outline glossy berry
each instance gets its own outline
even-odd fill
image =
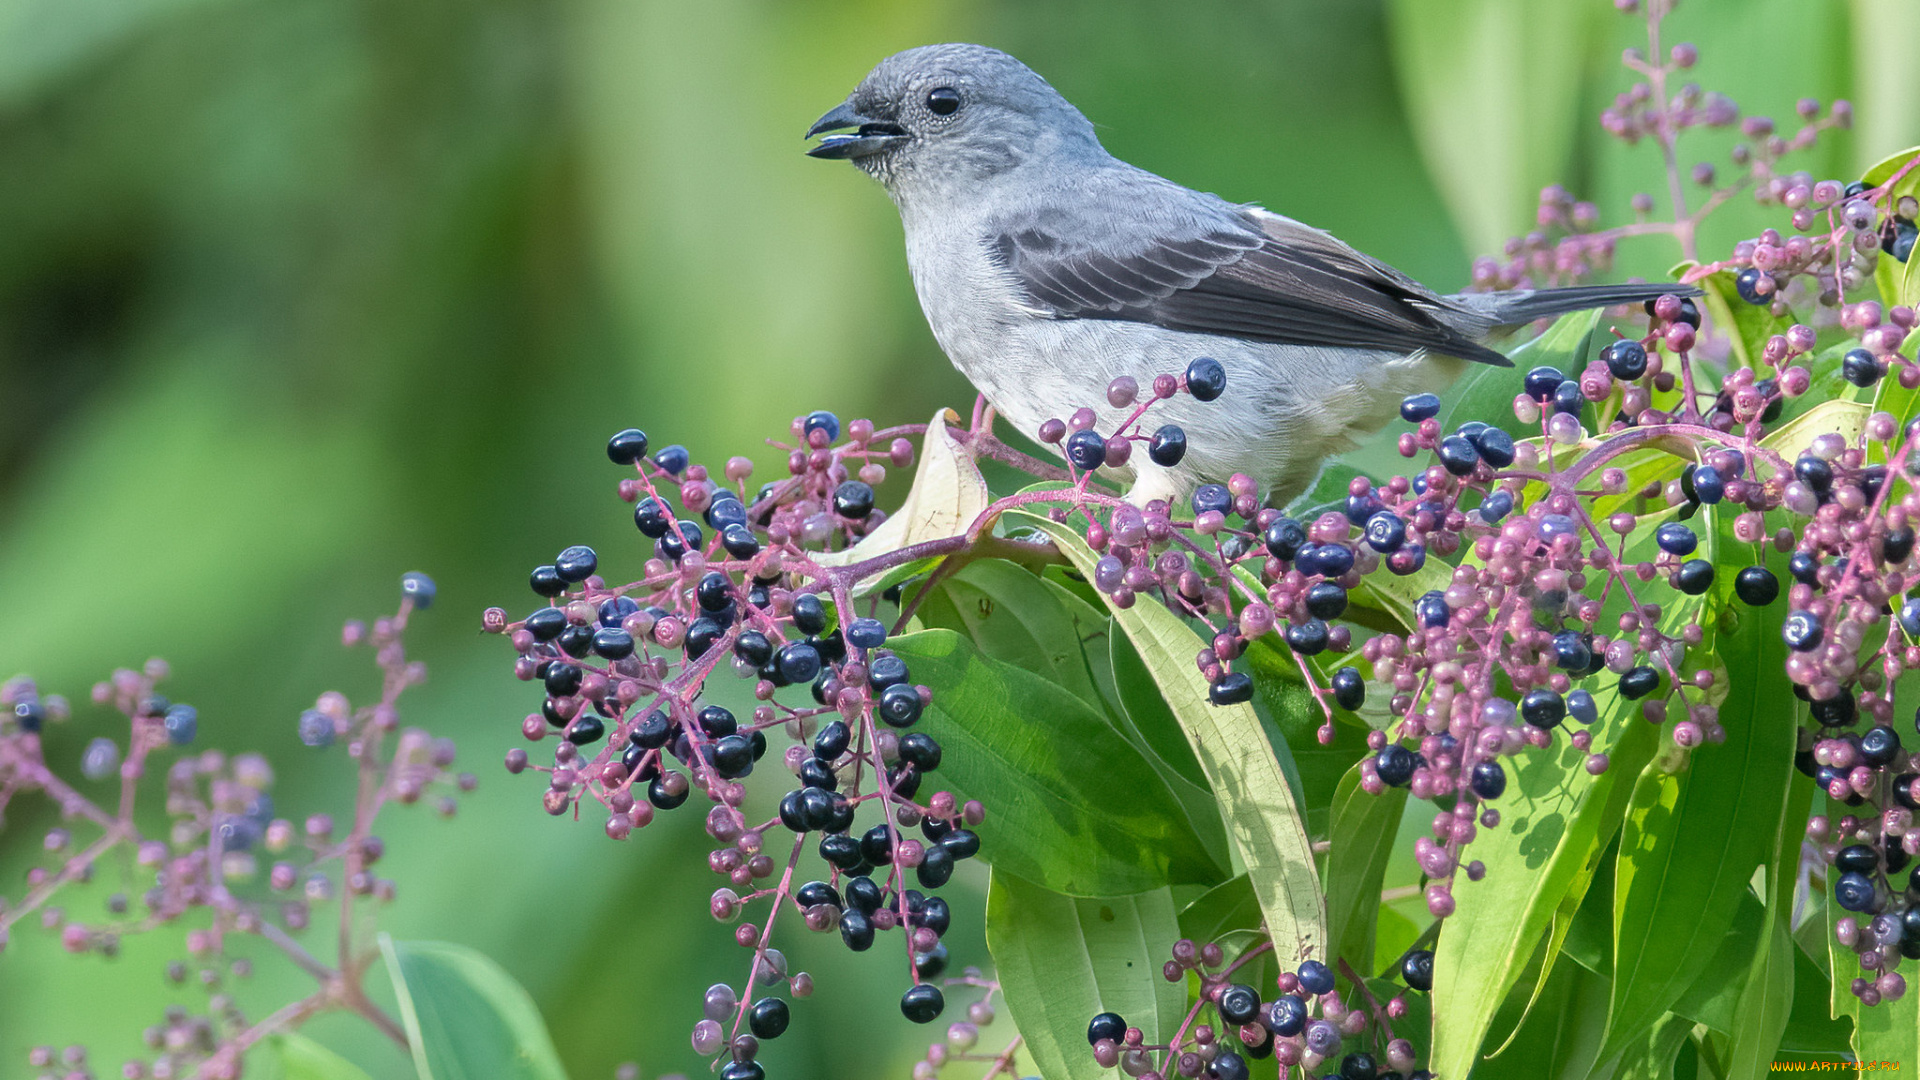
[[[662,448],[653,458],[655,465],[670,475],[678,475],[686,469],[690,460],[688,452],[684,446],[676,444]]]
[[[1898,734],[1893,728],[1885,726],[1877,726],[1870,729],[1861,736],[1859,747],[1860,756],[1867,765],[1874,767],[1884,766],[1892,762],[1901,748],[1901,742]]]
[[[1401,976],[1410,989],[1422,992],[1430,991],[1432,986],[1434,954],[1427,950],[1414,950],[1406,955],[1401,964]]]
[[[605,659],[618,660],[631,656],[635,650],[635,642],[631,635],[625,630],[615,627],[604,627],[594,632],[592,640],[592,649],[595,654]]]
[[[904,728],[913,725],[920,717],[925,706],[917,690],[910,684],[900,683],[889,686],[881,692],[876,710],[881,719],[890,726]]]
[[[1158,429],[1148,443],[1148,456],[1151,461],[1163,467],[1173,467],[1183,459],[1187,449],[1187,438],[1183,429],[1176,425],[1168,424]]]
[[[1521,716],[1526,723],[1538,728],[1551,729],[1558,726],[1565,717],[1565,701],[1557,692],[1545,687],[1539,687],[1527,692],[1521,703]]]
[[[1335,671],[1330,681],[1335,702],[1342,708],[1351,711],[1356,710],[1364,704],[1366,694],[1365,683],[1357,669],[1350,666],[1345,666]]]
[[[1739,298],[1748,304],[1757,306],[1771,303],[1772,289],[1761,292],[1760,283],[1765,276],[1763,271],[1753,267],[1749,267],[1739,272],[1735,278],[1735,289]]]
[[[1908,599],[1901,607],[1897,616],[1899,624],[1909,637],[1920,638],[1920,598]]]
[[[641,533],[650,539],[660,540],[669,530],[672,519],[666,508],[656,499],[650,496],[641,500],[636,506],[634,514],[636,526]]]
[[[1834,900],[1843,909],[1854,912],[1867,912],[1873,907],[1875,890],[1872,880],[1863,873],[1851,872],[1840,874],[1831,887]]]
[[[1487,463],[1499,469],[1512,464],[1516,455],[1516,447],[1513,437],[1505,430],[1495,427],[1487,427],[1469,440]]]
[[[1843,359],[1841,368],[1843,379],[1857,387],[1870,387],[1878,383],[1884,375],[1884,371],[1879,361],[1867,349],[1857,348],[1846,353]]]
[[[942,748],[934,738],[922,732],[912,732],[900,737],[898,743],[898,751],[902,760],[923,772],[931,772],[937,769],[942,759]]]
[[[944,1008],[944,997],[939,988],[931,983],[921,983],[907,990],[901,1000],[901,1012],[908,1020],[917,1024],[927,1024],[938,1018]]]
[[[923,888],[936,889],[945,885],[951,878],[956,862],[953,853],[946,847],[936,844],[925,849],[920,865],[916,869],[917,879]]]
[[[1254,687],[1250,676],[1243,672],[1229,672],[1209,686],[1209,699],[1215,706],[1226,706],[1244,703],[1251,700]]]
[[[1339,1070],[1340,1080],[1375,1080],[1377,1067],[1372,1055],[1361,1052],[1347,1055],[1342,1059]]]
[[[1591,692],[1585,689],[1576,689],[1567,695],[1567,705],[1568,713],[1573,719],[1582,724],[1592,724],[1598,720],[1598,708],[1597,703]]]
[[[1552,403],[1555,413],[1578,414],[1587,402],[1577,381],[1568,380],[1561,383],[1555,390],[1552,396]]]
[[[1457,476],[1466,476],[1472,473],[1480,460],[1478,451],[1469,440],[1461,436],[1453,435],[1441,440],[1436,450],[1436,455],[1441,465],[1451,474]]]
[[[1692,298],[1679,298],[1680,309],[1674,320],[1675,323],[1684,323],[1691,326],[1696,330],[1700,328],[1701,318],[1697,305]],[[1643,308],[1648,316],[1655,316],[1657,300],[1644,301]]]
[[[1439,591],[1430,591],[1417,600],[1414,607],[1414,615],[1423,628],[1443,628],[1449,625],[1451,612],[1445,601],[1444,594]]]
[[[860,648],[876,648],[885,643],[887,635],[885,624],[879,620],[870,618],[857,618],[848,626],[846,636],[849,645]]]
[[[1226,487],[1220,484],[1205,484],[1196,489],[1191,498],[1191,506],[1195,515],[1209,512],[1230,513],[1233,505],[1233,497]]]
[[[557,574],[564,581],[570,584],[577,584],[593,574],[597,567],[597,556],[592,548],[582,545],[574,545],[562,551],[553,564]]]
[[[857,952],[865,951],[871,947],[874,941],[874,928],[868,914],[856,909],[851,908],[841,913],[840,928],[843,941],[850,950]]]
[[[1639,341],[1631,339],[1621,339],[1610,344],[1601,352],[1601,358],[1615,378],[1623,380],[1634,380],[1644,376],[1648,366],[1648,355]]]
[[[1692,553],[1698,547],[1698,538],[1691,528],[1679,522],[1670,521],[1662,524],[1656,530],[1655,539],[1661,550],[1670,554],[1684,556]]]
[[[748,519],[746,508],[737,495],[730,490],[723,488],[716,492],[711,503],[703,516],[708,526],[719,532],[723,533],[733,526],[745,525]]]
[[[869,673],[868,680],[871,687],[877,691],[891,685],[907,681],[911,675],[904,660],[896,655],[883,655],[873,659],[868,666]]]
[[[1797,478],[1815,492],[1825,492],[1831,489],[1834,478],[1832,467],[1827,461],[1808,453],[1795,460],[1794,473]]]
[[[657,546],[661,554],[671,561],[677,562],[690,550],[698,551],[704,543],[704,534],[700,526],[691,520],[680,519],[659,538]]]
[[[1212,358],[1201,357],[1191,361],[1186,370],[1186,382],[1188,390],[1197,401],[1210,402],[1221,396],[1226,386],[1226,374],[1221,364]]]
[[[556,568],[551,565],[542,565],[534,569],[529,576],[529,585],[533,592],[543,597],[550,598],[558,596],[566,590],[567,584],[560,576]]]
[[[1280,518],[1269,525],[1262,535],[1262,542],[1271,556],[1278,559],[1292,560],[1307,541],[1306,531],[1299,521],[1289,518]]]
[[[1657,689],[1660,683],[1660,676],[1652,666],[1641,665],[1633,668],[1621,676],[1618,686],[1620,696],[1628,700],[1636,700],[1645,696]]]
[[[1260,1004],[1259,994],[1251,987],[1243,984],[1229,984],[1220,994],[1217,1005],[1221,1018],[1228,1023],[1237,1026],[1247,1023],[1254,1019]]]
[[[1106,441],[1098,432],[1088,429],[1075,432],[1066,440],[1065,452],[1070,462],[1076,467],[1084,471],[1090,471],[1100,467],[1105,463]]]
[[[1503,767],[1496,761],[1482,761],[1475,764],[1470,773],[1469,787],[1478,797],[1484,800],[1496,799],[1505,791],[1507,780]]]
[[[1534,367],[1524,376],[1524,389],[1527,396],[1536,401],[1550,400],[1558,389],[1566,380],[1566,376],[1559,369],[1549,366]]]
[[[719,1070],[719,1080],[766,1080],[765,1068],[753,1060],[732,1060]]]
[[[1205,1072],[1206,1080],[1246,1080],[1250,1075],[1250,1069],[1243,1057],[1235,1052],[1221,1050],[1207,1065]]]
[[[1309,588],[1304,602],[1308,612],[1316,618],[1325,619],[1335,619],[1348,608],[1348,591],[1342,586],[1332,581],[1322,581]]]
[[[1818,648],[1824,639],[1824,631],[1817,616],[1812,611],[1792,611],[1783,623],[1782,636],[1789,648],[1796,651],[1805,652]]]
[[[1487,496],[1478,507],[1478,512],[1483,521],[1492,524],[1500,522],[1513,508],[1514,504],[1512,494],[1504,490],[1496,490]]]
[[[702,617],[696,619],[687,627],[683,643],[684,651],[689,659],[697,659],[705,655],[724,633],[724,629],[712,618]]]
[[[749,1010],[749,1025],[754,1035],[761,1039],[774,1039],[784,1033],[789,1024],[789,1009],[785,1000],[770,996],[755,1002]]]
[[[1587,668],[1592,658],[1592,651],[1587,641],[1580,633],[1573,631],[1565,631],[1554,636],[1552,643],[1555,655],[1555,666],[1564,671],[1580,672]]]
[[[1384,747],[1374,758],[1375,769],[1381,780],[1391,787],[1405,786],[1411,779],[1417,765],[1415,755],[1404,747],[1396,743]]]
[[[1366,521],[1365,537],[1367,544],[1376,551],[1384,554],[1399,550],[1405,544],[1406,526],[1404,520],[1391,511],[1381,510]]]
[[[1725,481],[1719,471],[1711,467],[1701,466],[1686,473],[1682,479],[1690,481],[1691,497],[1704,504],[1712,505],[1723,501],[1725,490]]]
[[[837,441],[841,433],[841,425],[836,415],[830,411],[820,410],[809,414],[804,421],[803,430],[805,435],[810,436],[816,431],[824,432],[828,444]]]
[[[1711,588],[1715,579],[1715,568],[1712,562],[1705,559],[1693,559],[1683,563],[1673,577],[1673,584],[1683,594],[1697,596],[1703,594]]]
[[[1788,573],[1797,582],[1808,585],[1817,585],[1817,574],[1820,564],[1809,552],[1795,552],[1788,559]]]
[[[623,465],[634,465],[645,457],[648,446],[648,439],[644,432],[636,428],[630,428],[621,431],[611,437],[607,445],[607,455],[613,463]]]
[[[566,740],[581,747],[596,742],[605,735],[605,724],[598,716],[591,713],[584,713],[575,719],[566,732]]]
[[[1335,981],[1333,973],[1324,963],[1314,960],[1303,961],[1296,973],[1301,988],[1309,994],[1322,995],[1329,993],[1334,989]]]
[[[1284,637],[1290,649],[1303,656],[1314,656],[1325,650],[1330,640],[1330,631],[1326,623],[1320,619],[1314,618],[1302,622],[1290,623],[1287,627]]]
[[[820,672],[821,664],[820,655],[814,646],[805,642],[788,642],[776,652],[773,663],[777,672],[788,684],[795,685],[811,682]]]
[[[1882,559],[1889,566],[1902,564],[1911,556],[1916,544],[1916,531],[1911,525],[1893,529],[1889,529],[1882,539]]]
[[[1442,406],[1440,398],[1433,393],[1422,393],[1409,396],[1402,400],[1399,411],[1403,420],[1416,424],[1423,420],[1438,416]]]
[[[1276,1036],[1287,1037],[1298,1035],[1304,1028],[1308,1015],[1306,1004],[1301,997],[1289,994],[1279,997],[1268,1005],[1263,1022]]]
[[[841,517],[856,520],[864,519],[873,513],[875,494],[871,486],[859,480],[847,480],[836,487],[833,497],[834,510]]]
[[[1106,1012],[1094,1016],[1088,1026],[1087,1039],[1090,1046],[1103,1040],[1119,1043],[1123,1038],[1128,1025],[1118,1013]]]

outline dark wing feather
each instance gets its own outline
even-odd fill
[[[1410,353],[1420,349],[1503,366],[1511,363],[1458,327],[1479,322],[1478,316],[1433,293],[1384,264],[1352,250],[1326,234],[1286,219],[1212,202],[1173,223],[1128,223],[1096,230],[1084,215],[1055,212],[1001,225],[993,242],[993,250],[1035,304],[1061,317],[1137,321],[1169,329],[1278,343]]]

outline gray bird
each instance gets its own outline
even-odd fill
[[[1087,119],[1037,74],[1006,53],[973,44],[943,44],[910,49],[880,62],[845,101],[812,125],[808,138],[831,131],[808,154],[850,161],[882,183],[900,211],[915,290],[939,346],[1000,414],[1031,437],[1045,420],[1091,405],[1108,435],[1128,412],[1107,406],[1106,387],[1123,374],[1148,387],[1155,374],[1183,371],[1196,357],[1211,356],[1226,368],[1227,392],[1208,404],[1182,394],[1154,407],[1146,423],[1180,425],[1190,451],[1171,469],[1134,454],[1129,501],[1181,500],[1198,484],[1245,472],[1279,505],[1309,486],[1324,460],[1381,427],[1408,394],[1441,389],[1471,361],[1506,366],[1511,362],[1483,343],[1489,335],[1548,315],[1654,298],[1675,286],[1625,285],[1442,296],[1321,231],[1270,211],[1186,188],[1110,156]]]

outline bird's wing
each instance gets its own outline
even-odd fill
[[[990,232],[992,250],[1036,305],[1057,317],[1135,321],[1174,330],[1296,345],[1359,348],[1401,353],[1423,350],[1509,367],[1510,362],[1463,330],[1485,320],[1319,230],[1255,208],[1237,206],[1162,182],[1140,191],[1096,189],[1068,202],[999,219]]]

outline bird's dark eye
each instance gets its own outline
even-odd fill
[[[961,98],[959,92],[950,87],[940,87],[929,92],[927,99],[927,107],[934,115],[945,116],[954,113],[961,106]]]

